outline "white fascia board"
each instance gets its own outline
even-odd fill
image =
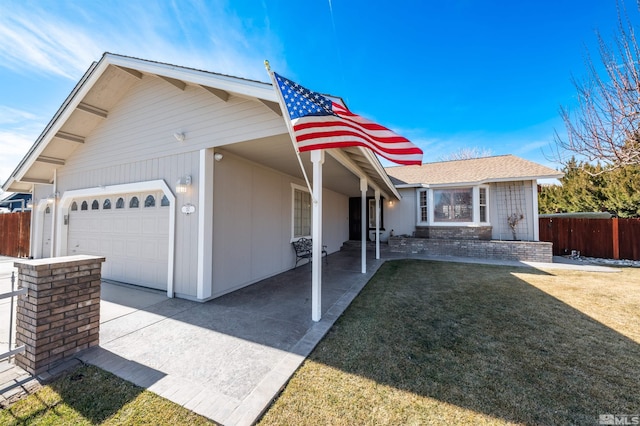
[[[94,66],[90,67],[87,72],[89,75],[82,76],[85,80],[79,82],[80,86],[73,89],[74,91],[62,106],[26,155],[12,176],[15,180],[19,180],[23,178],[27,170],[31,168],[36,160],[41,154],[74,111],[83,98],[84,98],[109,65],[103,58]]]
[[[380,191],[383,195],[385,197],[390,199],[389,193],[383,189],[379,188],[373,181],[368,178],[367,174],[350,159],[349,156],[339,149],[327,149],[328,154],[341,164],[357,177],[361,179],[366,179],[368,183],[371,187]],[[390,188],[398,201],[402,198],[394,186],[391,184]],[[384,176],[388,178],[386,174]]]
[[[519,177],[495,178],[484,179],[476,181],[462,182],[437,183],[425,184],[417,184],[425,188],[445,188],[466,187],[471,186],[484,185],[492,183],[514,182],[525,181],[535,181],[539,179],[558,178],[563,176],[561,175],[549,175],[545,176],[535,176]]]
[[[358,147],[363,154],[363,155],[369,162],[373,166],[377,173],[383,180],[387,186],[393,193],[397,200],[402,199],[396,188],[391,181],[388,175],[384,169],[377,156],[370,149],[363,147]]]
[[[276,102],[278,101],[275,91],[270,83],[264,83],[211,73],[209,72],[152,62],[140,59],[131,58],[107,53],[105,57],[109,64],[131,68],[144,73],[160,75],[177,79],[194,84],[208,86],[237,94],[266,100]]]

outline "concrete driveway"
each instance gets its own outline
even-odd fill
[[[254,423],[302,362],[379,267],[381,261],[370,260],[367,274],[361,274],[359,253],[341,252],[328,257],[329,266],[323,260],[323,319],[317,323],[311,322],[311,265],[304,265],[241,290],[206,303],[167,298],[164,294],[104,282],[102,289],[100,346],[80,354],[79,358],[150,390],[193,411],[225,425],[246,425]]]

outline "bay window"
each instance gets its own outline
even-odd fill
[[[420,188],[417,193],[417,221],[419,226],[447,226],[483,224],[487,224],[489,220],[488,187],[483,186],[460,188]]]
[[[311,234],[311,197],[308,191],[296,186],[293,186],[293,205],[292,209],[293,213],[292,218],[293,228],[292,237],[295,239],[302,237],[309,237]]]

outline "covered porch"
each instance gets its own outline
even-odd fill
[[[322,319],[318,323],[311,320],[311,264],[304,265],[205,303],[169,298],[162,292],[151,292],[133,287],[104,283],[102,289],[100,346],[82,354],[81,360],[104,369],[223,424],[252,424],[268,406],[271,400],[366,284],[384,261],[374,259],[373,252],[369,249],[366,274],[361,273],[360,250],[344,250],[328,256],[328,262],[323,261]]]

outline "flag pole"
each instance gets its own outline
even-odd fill
[[[292,143],[303,175],[311,198],[314,205],[318,202],[314,196],[312,188],[301,159],[299,149],[293,131],[289,114],[285,106],[285,102],[279,89],[276,82],[268,60],[264,60],[265,67],[271,79],[274,88],[278,97],[279,103]]]

